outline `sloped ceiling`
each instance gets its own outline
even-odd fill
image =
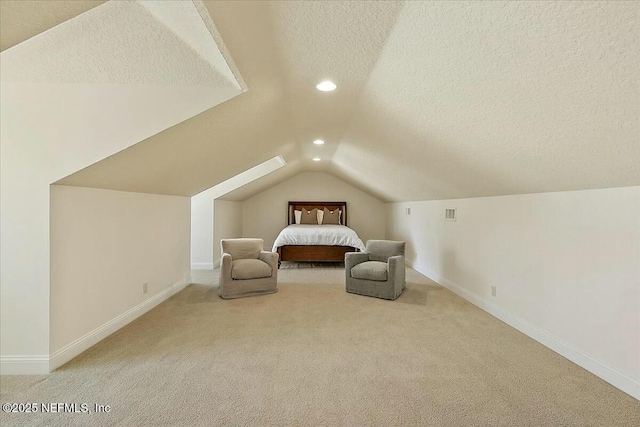
[[[45,1],[2,0],[0,4],[0,51],[3,51],[74,17],[106,2],[106,0]]]
[[[640,185],[640,2],[407,2],[404,7],[360,98],[358,107],[333,159],[337,168],[349,177],[371,183],[376,192],[386,200],[416,200],[457,198]]]
[[[640,25],[640,2],[223,2],[204,2],[248,87],[248,92],[59,181],[63,184],[191,196],[277,155],[283,155],[288,165],[228,196],[239,201],[304,170],[327,171],[385,201],[440,199],[640,185]],[[339,84],[335,93],[316,92],[315,83],[328,78]],[[311,144],[317,137],[326,140],[324,147]],[[55,2],[67,11],[70,2]],[[310,159],[317,156],[324,160],[316,164]]]

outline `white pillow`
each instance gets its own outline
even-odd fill
[[[294,216],[295,224],[300,224],[301,218],[301,213],[303,213],[299,210],[294,210]]]
[[[324,214],[324,210],[317,209],[317,216],[318,224],[322,226]]]

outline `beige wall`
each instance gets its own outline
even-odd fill
[[[51,307],[50,353],[54,355],[58,351],[175,284],[188,279],[190,272],[189,238],[190,234],[190,198],[186,197],[155,195],[54,185],[51,188]],[[142,284],[148,282],[148,292],[143,295]]]
[[[614,189],[388,204],[388,237],[407,241],[407,257],[417,270],[464,296],[473,302],[627,392],[640,394],[640,186]],[[444,221],[445,208],[457,208],[458,221]],[[497,296],[491,296],[491,286],[496,286]],[[411,215],[406,215],[406,208],[411,208]]]
[[[220,240],[228,238],[237,238],[242,237],[242,206],[241,202],[221,200],[217,198],[214,202],[214,219],[213,244],[214,266],[218,267],[220,264],[221,255]]]
[[[257,237],[265,239],[265,247],[270,250],[278,234],[287,224],[288,201],[346,201],[348,210],[348,226],[356,231],[361,239],[365,242],[370,239],[383,239],[385,235],[385,205],[381,201],[329,174],[317,172],[299,174],[254,196],[247,199],[242,203],[242,232],[244,237]]]

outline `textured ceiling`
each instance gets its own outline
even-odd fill
[[[247,93],[199,115],[60,181],[61,184],[180,195],[194,195],[276,155],[282,155],[287,163],[285,176],[290,176],[294,167],[303,170],[324,168],[337,146],[340,134],[357,103],[360,88],[364,86],[382,48],[400,7],[399,3],[331,2],[308,3],[304,2],[216,2],[205,2],[215,24],[249,89]],[[314,86],[323,77],[331,78],[340,83],[339,89],[332,93],[319,93]],[[311,148],[318,154],[308,152],[312,140],[322,136],[328,143],[324,146]],[[311,160],[316,154],[328,160],[324,165],[314,164]],[[353,43],[365,46],[357,56],[353,55]]]
[[[71,1],[49,0],[0,0],[0,51],[3,51],[74,17],[104,3],[107,0],[75,0]]]
[[[166,194],[194,195],[280,153],[288,165],[228,195],[230,199],[241,200],[302,171],[323,169],[386,201],[437,199],[640,185],[640,48],[640,2],[226,2],[204,2],[249,91],[60,181],[64,184]],[[47,28],[12,23],[20,8],[3,4],[2,37],[17,40],[30,32]],[[333,79],[339,86],[334,93],[320,93],[313,88],[322,79]],[[47,15],[63,16],[73,8],[67,1],[48,7]],[[328,142],[319,148],[310,142],[321,137]],[[324,160],[318,164],[309,160],[317,155]]]
[[[359,101],[359,105],[334,157],[335,165],[347,176],[371,183],[376,194],[387,200],[416,200],[454,198],[640,185],[640,3],[636,2],[407,2],[404,7]]]
[[[203,86],[220,87],[232,86],[237,89],[241,89],[208,30],[202,23],[202,18],[191,3],[115,1],[95,9],[3,54],[2,80],[14,83],[93,84],[117,84],[159,86]]]
[[[247,89],[241,80],[237,80],[212,22],[207,25],[208,11],[194,1],[156,2],[117,1],[105,3],[0,53],[3,177],[6,168],[20,174],[42,164],[35,175],[52,183],[142,140],[243,93]],[[29,162],[21,161],[27,155]]]

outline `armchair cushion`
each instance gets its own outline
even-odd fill
[[[241,239],[222,239],[221,242],[222,252],[230,254],[233,260],[246,259],[258,259],[263,248],[263,239],[247,238],[243,238]]]
[[[240,259],[232,261],[231,278],[235,280],[244,280],[264,278],[271,277],[272,273],[272,267],[268,264],[258,259]]]
[[[373,261],[380,261],[386,263],[390,257],[394,256],[405,255],[405,242],[381,240],[369,240],[366,244],[365,252],[369,254],[369,259]]]
[[[386,262],[374,261],[367,261],[356,265],[351,270],[351,277],[358,279],[366,280],[379,281],[386,281],[388,277],[388,265]]]
[[[346,252],[345,255],[345,271],[350,272],[352,268],[358,264],[363,263],[361,262],[369,261],[368,254],[360,252]]]

